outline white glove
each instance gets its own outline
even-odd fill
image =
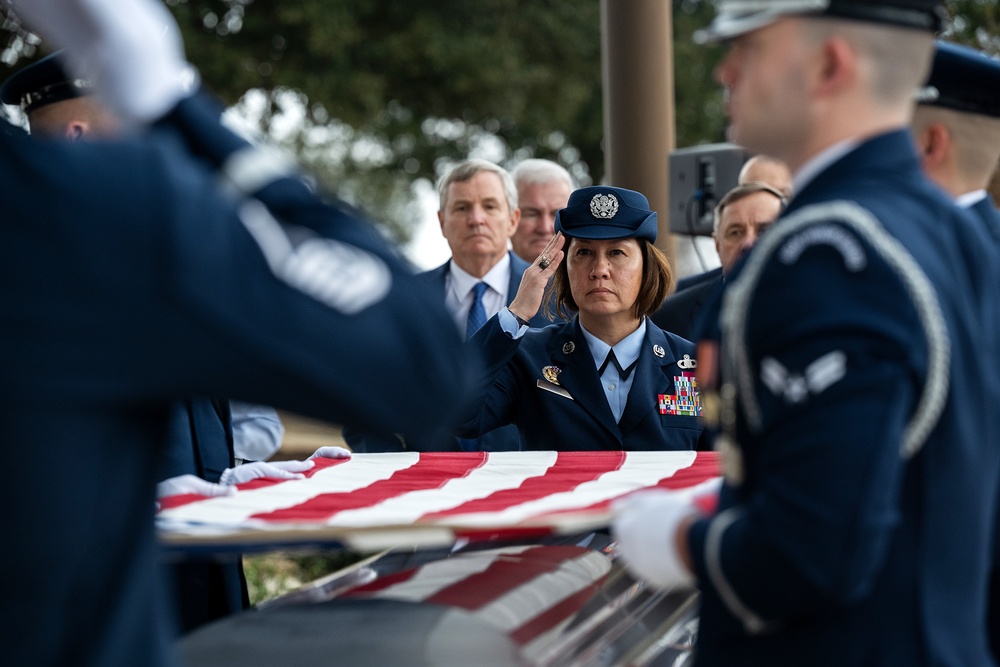
[[[195,494],[208,497],[225,496],[238,492],[234,487],[209,482],[192,474],[186,474],[165,480],[157,484],[156,493],[157,498],[181,494]]]
[[[334,459],[343,459],[350,458],[352,454],[351,450],[337,446],[323,446],[318,449],[309,457],[310,459],[320,457]]]
[[[181,99],[189,94],[197,81],[197,75],[184,56],[181,35],[172,16],[160,0],[10,0],[18,16],[54,46],[66,50],[64,64],[77,76],[91,82],[106,104],[121,116],[124,122],[150,122],[166,114]]]
[[[305,477],[301,472],[311,469],[315,464],[312,460],[300,461],[253,462],[226,469],[221,475],[220,484],[227,485],[239,484],[260,478],[293,479],[301,479]]]
[[[690,501],[678,499],[675,495],[662,491],[645,491],[632,494],[613,503],[612,508],[614,515],[611,530],[627,569],[634,575],[661,589],[678,587],[689,588],[695,584],[695,575],[683,564],[677,549],[676,535],[679,524],[684,520],[698,513]]]

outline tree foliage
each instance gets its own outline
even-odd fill
[[[405,238],[416,213],[412,207],[414,181],[433,182],[451,163],[474,154],[508,165],[530,156],[551,158],[567,166],[581,184],[600,181],[603,174],[600,0],[437,0],[433,3],[390,0],[166,0],[184,34],[188,57],[199,69],[206,85],[256,123],[256,129],[287,145],[340,192],[388,223],[396,237]],[[723,141],[724,114],[720,90],[712,75],[722,50],[693,45],[690,34],[710,21],[715,7],[707,0],[673,0],[674,64],[677,145]],[[945,37],[1000,54],[996,0],[952,0],[947,3],[953,18]],[[37,41],[8,22],[1,29],[8,34],[7,48],[0,58],[8,67],[34,57]],[[636,67],[657,67],[658,63],[637,63]]]

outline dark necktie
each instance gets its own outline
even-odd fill
[[[473,301],[469,312],[467,321],[466,340],[470,339],[487,321],[485,309],[483,305],[482,298],[488,286],[485,282],[478,282],[473,289]]]
[[[609,363],[613,363],[617,370],[620,380],[626,380],[630,375],[634,369],[638,361],[637,358],[628,368],[623,369],[616,357],[612,348],[609,352],[605,360],[598,370],[598,375],[602,376]]]

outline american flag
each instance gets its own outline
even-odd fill
[[[608,526],[612,501],[640,489],[659,488],[694,497],[716,485],[720,463],[713,452],[498,452],[357,454],[345,460],[319,459],[302,480],[261,479],[239,485],[238,494],[210,499],[190,494],[162,498],[157,522],[162,542],[179,548],[217,546],[247,547],[305,542],[333,542],[362,551],[398,546],[448,545],[459,539],[480,540],[576,533]]]
[[[531,664],[545,663],[543,659],[575,638],[564,633],[574,617],[599,591],[604,579],[612,569],[612,560],[605,554],[580,546],[520,545],[464,553],[378,578],[373,582],[353,587],[341,593],[340,598],[383,599],[432,604],[455,609],[451,614],[465,613],[505,633],[517,647],[521,655]],[[448,627],[448,619],[444,618],[439,625]]]

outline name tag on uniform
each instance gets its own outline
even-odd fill
[[[565,388],[555,385],[540,379],[535,382],[537,387],[544,390],[569,399],[570,400],[575,400]]]

